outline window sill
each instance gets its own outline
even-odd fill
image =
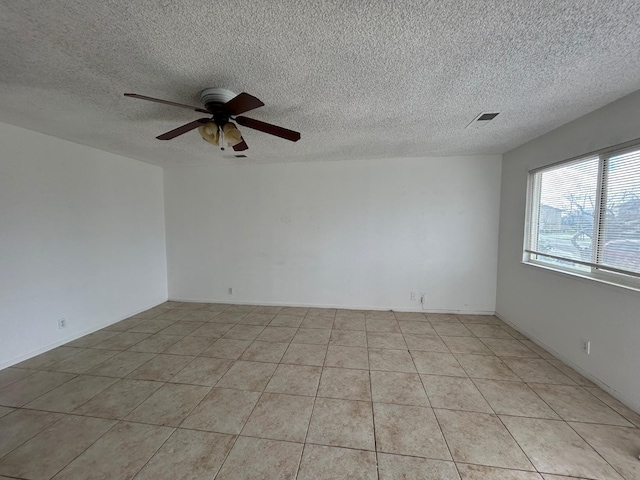
[[[522,260],[521,264],[555,274],[581,281],[584,281],[592,284],[594,283],[617,289],[615,290],[621,289],[626,292],[631,293],[640,293],[640,283],[633,284],[616,282],[615,280],[595,276],[574,271],[570,271],[566,269],[558,268],[539,262]]]

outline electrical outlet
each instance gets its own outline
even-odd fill
[[[58,327],[59,329],[63,329],[66,328],[67,324],[67,322],[66,318],[62,318],[58,320]]]
[[[591,346],[591,342],[586,340],[583,340],[582,343],[582,349],[584,353],[588,355],[590,354]]]
[[[410,299],[411,301],[415,301],[416,299],[416,294],[415,292],[411,292],[410,295]]]
[[[233,295],[233,288],[229,287],[228,290],[228,295]]]

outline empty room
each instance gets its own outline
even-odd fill
[[[337,1],[62,0],[57,2],[0,0],[0,480],[340,480],[640,480],[640,3],[636,0],[459,0]]]

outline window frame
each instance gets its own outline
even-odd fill
[[[604,243],[600,241],[600,232],[602,228],[602,215],[607,184],[607,162],[613,157],[626,153],[640,150],[640,138],[631,141],[542,166],[528,171],[525,222],[522,263],[552,271],[634,290],[640,291],[640,273],[624,273],[613,267],[608,267],[598,264],[603,252]],[[541,182],[537,173],[567,166],[573,163],[579,163],[597,157],[598,168],[594,214],[591,258],[589,262],[574,261],[578,264],[584,264],[589,270],[583,270],[564,265],[556,264],[538,259],[538,256],[554,257],[538,253],[537,245],[538,235],[533,235],[538,229]]]

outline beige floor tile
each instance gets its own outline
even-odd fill
[[[4,407],[0,406],[0,418],[1,418],[16,410],[14,408]]]
[[[595,384],[561,361],[556,359],[549,359],[548,361],[559,370],[573,380],[579,385],[586,387],[595,387]]]
[[[53,365],[49,369],[51,370],[68,373],[81,374],[98,365],[119,353],[119,351],[92,349],[86,349],[81,352]]]
[[[200,355],[216,341],[216,339],[208,337],[201,337],[187,336],[182,339],[171,346],[164,351],[165,354],[182,355],[193,356]]]
[[[80,375],[42,396],[31,402],[26,404],[24,408],[69,413],[107,388],[117,382],[116,378]]]
[[[190,333],[190,336],[201,336],[215,338],[219,338],[221,337],[232,328],[234,327],[234,324],[221,323],[217,323],[209,322],[211,323],[206,323],[197,329]]]
[[[234,443],[235,437],[231,435],[198,431],[178,429],[156,453],[135,478],[135,480],[210,480],[215,476]]]
[[[223,338],[228,338],[240,340],[255,340],[266,328],[262,326],[244,325],[236,325],[224,334]],[[282,342],[282,339],[272,340],[273,341],[278,341]],[[266,340],[263,337],[262,340]]]
[[[332,328],[334,320],[334,316],[310,316],[308,313],[304,320],[300,326],[302,328],[330,329]]]
[[[142,380],[122,379],[74,410],[76,414],[115,419],[122,419],[145,400],[153,393],[162,386],[162,383]]]
[[[640,415],[624,404],[599,388],[598,387],[594,387],[585,389],[611,408],[620,414],[636,426],[640,428]]]
[[[570,477],[555,475],[547,474],[543,474],[542,477],[545,480],[588,480],[590,479],[574,477]]]
[[[291,341],[293,343],[302,344],[306,344],[327,345],[329,342],[331,331],[330,329],[304,328],[300,328],[295,335]]]
[[[328,349],[324,365],[332,367],[344,368],[369,369],[369,361],[367,348],[338,346],[329,346]]]
[[[418,373],[425,374],[445,375],[466,377],[466,374],[454,356],[449,353],[428,352],[420,351],[411,351],[411,355],[415,363]]]
[[[9,454],[0,461],[0,474],[32,479],[48,479],[52,477],[67,465],[113,426],[115,421],[103,419],[67,415]]]
[[[245,351],[240,358],[241,360],[263,362],[277,363],[281,360],[289,345],[289,343],[279,343],[259,341],[254,341]]]
[[[433,326],[438,335],[445,336],[461,336],[474,337],[473,333],[464,325],[460,323],[434,323]]]
[[[413,321],[426,322],[428,317],[424,314],[419,312],[397,312],[393,311],[396,320],[401,321]]]
[[[400,329],[403,334],[417,334],[432,335],[436,335],[436,331],[434,329],[431,324],[425,321],[403,320],[399,320],[398,322]]]
[[[231,304],[226,310],[227,312],[242,313],[248,314],[249,313],[253,312],[256,308],[257,307],[253,305]]]
[[[260,392],[254,392],[231,389],[214,388],[206,395],[202,401],[185,420],[181,426],[187,428],[232,434],[239,434],[261,396]]]
[[[474,378],[490,379],[495,380],[520,381],[520,378],[510,369],[506,365],[501,359],[495,356],[463,354],[457,354],[454,355],[469,377]]]
[[[449,350],[439,336],[434,335],[404,334],[405,341],[409,350],[423,351],[440,352],[448,353]]]
[[[543,358],[548,359],[555,359],[555,356],[534,342],[528,339],[520,339],[521,343],[538,355]]]
[[[376,454],[372,452],[335,447],[307,444],[304,449],[297,480],[334,480],[339,479],[362,480],[377,480]]]
[[[402,349],[406,351],[407,347],[404,337],[401,333],[379,332],[367,332],[367,346],[371,348],[398,349]]]
[[[369,372],[363,370],[326,367],[323,369],[317,396],[324,397],[353,400],[371,401],[371,389],[369,377]]]
[[[560,420],[560,418],[548,405],[525,384],[521,382],[501,381],[482,379],[474,379],[475,384],[496,413],[505,415],[552,419]]]
[[[434,408],[444,408],[454,410],[460,410],[485,413],[493,413],[493,411],[480,392],[469,378],[428,375],[421,375],[422,380],[430,402]]]
[[[175,335],[165,335],[155,334],[129,348],[128,351],[155,353],[161,353],[179,341],[184,337]]]
[[[496,468],[477,465],[469,465],[459,463],[458,467],[462,480],[543,480],[541,476],[537,473],[517,470]]]
[[[366,316],[365,327],[367,332],[382,332],[397,333],[401,333],[398,323],[392,313],[392,318],[380,318],[374,317],[370,318],[367,312]]]
[[[368,450],[375,450],[372,404],[368,402],[323,398],[317,397],[315,404],[307,438],[308,443]]]
[[[334,329],[331,334],[329,345],[345,346],[362,347],[367,347],[367,337],[365,331],[334,330]]]
[[[561,385],[528,384],[560,417],[566,421],[586,422],[624,426],[634,426],[617,413],[581,387]]]
[[[451,456],[432,410],[426,407],[373,403],[374,412],[376,447],[379,452],[424,457],[443,460],[451,460]]]
[[[93,348],[111,350],[125,350],[149,337],[152,334],[146,333],[142,333],[122,332],[92,347]]]
[[[374,349],[369,348],[369,362],[371,370],[378,370],[411,373],[416,373],[416,369],[411,354],[406,350]]]
[[[205,309],[190,311],[184,312],[180,319],[182,321],[199,321],[208,322],[212,320],[217,314],[216,312],[212,312]]]
[[[138,324],[132,328],[127,331],[130,333],[144,333],[155,334],[163,330],[176,322],[172,320],[159,320],[151,319],[142,322]]]
[[[426,313],[427,319],[430,323],[461,323],[456,316],[457,315],[451,314]]]
[[[395,314],[391,311],[365,310],[367,311],[364,311],[366,320],[396,320]]]
[[[336,315],[337,309],[333,308],[309,308],[307,313],[307,317],[328,317],[333,319]]]
[[[195,358],[194,356],[173,355],[159,354],[132,372],[126,377],[142,380],[148,380],[165,382],[169,380]]]
[[[120,422],[80,455],[55,477],[55,480],[75,480],[79,479],[88,480],[117,479],[131,478],[141,469],[172,433],[173,429],[159,426]]]
[[[323,366],[327,352],[327,346],[323,345],[294,344],[290,344],[281,361],[281,363],[316,366]]]
[[[365,311],[363,310],[351,309],[337,309],[336,312],[336,318],[360,318],[364,320],[365,318]]]
[[[7,454],[46,428],[63,418],[63,414],[30,410],[19,409],[14,411],[8,415],[0,418],[0,445],[0,458]]]
[[[378,453],[379,476],[379,480],[460,480],[455,464],[449,461],[433,460],[424,458]]]
[[[529,340],[527,337],[514,328],[508,325],[504,324],[499,326],[501,328],[511,335],[512,337],[517,339],[520,340]]]
[[[537,359],[506,357],[502,357],[503,362],[523,380],[528,383],[540,383],[570,385],[575,385],[575,382],[565,375],[544,359]]]
[[[585,440],[612,466],[626,479],[636,479],[640,478],[640,462],[637,455],[640,451],[640,429],[635,428],[617,427],[612,426],[577,423],[571,422],[571,427]]]
[[[215,323],[227,323],[236,324],[247,315],[243,313],[231,312],[224,312],[220,313],[208,321]]]
[[[539,472],[562,475],[598,479],[614,479],[618,480],[622,478],[566,423],[561,421],[501,416],[503,422]]]
[[[66,373],[56,372],[40,371],[15,382],[1,389],[0,390],[0,405],[7,407],[20,407],[29,402],[54,389],[75,377],[75,375]]]
[[[513,339],[513,336],[508,333],[506,329],[496,325],[476,324],[470,324],[466,326],[473,334],[479,338],[494,338]]]
[[[214,386],[218,381],[228,370],[234,364],[233,360],[204,357],[197,357],[170,379],[169,381],[173,383],[180,383],[196,385],[210,386]]]
[[[435,409],[436,415],[454,459],[456,462],[469,463],[481,465],[532,471],[533,467],[523,452],[496,415],[480,413]]]
[[[129,421],[176,427],[184,420],[205,396],[209,392],[210,388],[208,387],[178,384],[165,384],[155,392],[129,414],[125,419]]]
[[[336,319],[334,321],[333,328],[337,330],[362,331],[366,331],[365,325],[365,321],[364,314],[361,314],[361,316],[343,316],[345,317],[336,316]]]
[[[307,313],[309,309],[308,307],[288,307],[286,306],[281,309],[279,313],[281,314],[290,315],[302,316],[304,317]]]
[[[252,342],[248,340],[241,340],[221,338],[217,340],[208,348],[201,353],[202,356],[207,356],[211,357],[235,360],[239,358]]]
[[[28,369],[47,369],[51,366],[61,361],[71,357],[83,351],[81,348],[74,348],[65,346],[61,346],[16,364],[14,367]]]
[[[443,341],[452,353],[483,355],[494,355],[492,351],[487,348],[480,340],[474,337],[454,336],[441,336]]]
[[[102,330],[97,331],[67,343],[68,344],[63,345],[67,347],[86,348],[91,347],[108,339],[118,334],[118,332],[112,331]]]
[[[256,340],[267,342],[287,343],[291,341],[297,332],[297,328],[287,327],[278,327],[268,326],[257,336]]]
[[[275,393],[263,393],[241,432],[240,435],[304,443],[314,403],[314,397],[281,394]]]
[[[153,358],[157,354],[125,351],[114,356],[95,367],[87,371],[86,374],[93,375],[123,378],[145,363]]]
[[[296,443],[245,437],[239,437],[217,476],[215,480],[292,480],[296,477],[296,473],[302,453],[303,445]]]
[[[266,326],[274,319],[275,315],[271,314],[259,313],[254,313],[249,314],[240,320],[237,324],[251,325]]]
[[[36,373],[38,370],[33,370],[17,368],[10,368],[12,367],[0,370],[0,389]]]
[[[535,358],[540,357],[535,353],[518,340],[514,339],[496,338],[483,338],[482,341],[492,352],[499,356],[504,357]]]
[[[278,306],[257,306],[253,312],[254,313],[266,313],[275,315],[279,313],[281,311],[282,307]]]
[[[370,371],[372,396],[373,402],[377,402],[421,406],[430,406],[422,383],[418,374],[414,373],[386,372],[387,371]]]
[[[496,317],[492,315],[457,315],[458,319],[463,323],[468,324],[489,324],[502,325],[503,323]]]
[[[286,315],[278,314],[269,324],[269,326],[276,327],[282,327],[297,328],[301,325],[304,318],[303,316],[290,315]]]
[[[318,366],[308,366],[298,365],[280,364],[271,378],[265,390],[267,392],[297,395],[315,396],[317,391],[322,371],[322,368]]]
[[[233,388],[244,390],[263,391],[277,367],[277,364],[257,362],[237,361],[227,372],[217,384],[218,387]]]

